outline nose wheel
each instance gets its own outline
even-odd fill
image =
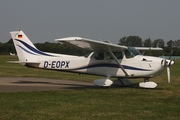
[[[150,88],[151,89],[157,87],[157,84],[155,82],[149,81],[149,78],[144,78],[144,82],[141,82],[139,83],[139,87],[144,88]]]

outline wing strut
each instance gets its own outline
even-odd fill
[[[120,63],[119,61],[113,53],[109,47],[108,46],[108,50],[109,52],[117,63],[127,77],[128,76],[130,75],[128,74]]]

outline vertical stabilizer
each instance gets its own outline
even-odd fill
[[[20,31],[16,31],[10,32],[11,36],[12,37],[15,48],[20,62],[37,62],[38,57],[37,54],[39,52],[40,52],[33,44],[29,39],[24,33],[23,31],[19,30]]]

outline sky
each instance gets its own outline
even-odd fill
[[[86,38],[96,40],[108,40],[116,44],[118,43],[120,38],[127,36],[133,35],[141,37],[143,41],[144,40],[149,38],[152,40],[158,39],[162,39],[166,42],[170,40],[180,40],[180,0],[0,0],[0,42],[3,43],[7,42],[11,37],[9,33],[10,31],[23,30],[33,43],[54,42],[54,39],[74,36]]]

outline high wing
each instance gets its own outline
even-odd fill
[[[122,70],[125,74],[126,76],[130,76],[129,75],[125,70],[121,64],[118,60],[113,53],[114,52],[119,51],[123,51],[125,49],[129,49],[125,46],[122,46],[110,43],[111,42],[107,42],[92,40],[88,39],[79,37],[69,37],[65,38],[57,39],[55,40],[65,44],[68,44],[78,47],[85,49],[86,49],[98,52],[104,52],[108,51],[112,56]]]
[[[109,42],[98,41],[84,38],[78,37],[69,37],[65,38],[55,39],[55,41],[61,42],[61,43],[75,46],[81,48],[90,50],[98,52],[110,51],[107,49],[112,49],[110,50],[114,52],[118,51],[121,51],[125,49],[128,49],[126,48],[128,47],[124,46],[113,44]]]

